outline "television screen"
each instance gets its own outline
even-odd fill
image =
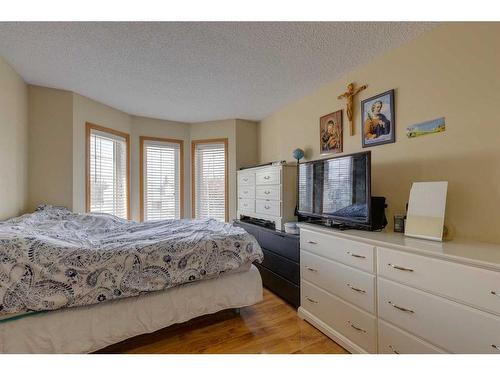
[[[335,221],[368,224],[370,220],[370,151],[356,154],[308,162],[299,165],[299,201],[298,210],[300,215],[305,216],[331,219]]]

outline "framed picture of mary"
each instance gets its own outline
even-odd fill
[[[337,111],[320,117],[320,153],[323,154],[335,153],[339,153],[343,152],[343,134],[342,113],[342,109]]]
[[[386,92],[364,100],[361,103],[362,125],[362,148],[395,142],[394,90],[390,90]]]

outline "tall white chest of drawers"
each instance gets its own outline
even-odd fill
[[[341,231],[310,224],[301,224],[301,304],[298,314],[352,353],[489,353],[500,354],[500,246],[461,241],[442,243],[413,239],[394,233],[368,232],[351,230]]]
[[[292,165],[268,165],[260,167],[248,168],[237,171],[237,190],[238,200],[237,217],[246,216],[262,219],[274,222],[277,229],[284,229],[283,226],[287,221],[293,221],[297,218],[294,215],[296,203],[296,175],[297,167]]]

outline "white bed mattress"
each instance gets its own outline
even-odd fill
[[[0,353],[85,353],[92,352],[134,336],[155,331],[173,324],[187,321],[195,317],[231,308],[237,308],[252,305],[262,300],[262,282],[258,271],[253,264],[248,271],[230,274],[217,278],[179,286],[166,291],[156,292],[136,297],[131,297],[90,306],[76,307],[42,313],[0,323]]]

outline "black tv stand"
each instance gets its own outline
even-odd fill
[[[333,223],[333,224],[329,226],[332,228],[337,229],[341,231],[352,229],[357,229],[353,226],[351,226],[344,223]]]
[[[337,223],[330,220],[319,219],[317,220],[305,220],[305,222],[313,224],[319,224],[328,227],[340,230],[341,231],[352,229],[359,229],[354,226],[344,223]]]

